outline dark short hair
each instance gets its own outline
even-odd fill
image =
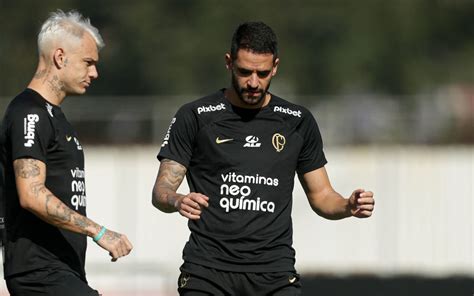
[[[240,24],[234,33],[231,44],[231,57],[234,61],[237,57],[237,53],[239,49],[245,49],[255,53],[264,54],[270,53],[273,54],[273,61],[278,57],[278,48],[277,39],[275,33],[269,26],[262,22],[246,22],[241,24]]]

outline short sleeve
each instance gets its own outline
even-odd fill
[[[48,146],[54,137],[54,130],[49,117],[50,115],[44,110],[35,106],[27,107],[22,106],[25,108],[14,108],[9,115],[9,136],[11,140],[12,150],[12,161],[21,158],[32,158],[40,160],[46,163]]]
[[[187,104],[179,109],[175,116],[172,120],[168,130],[164,138],[158,157],[160,161],[165,158],[173,160],[178,162],[188,168],[188,166],[193,154],[193,145],[198,129],[198,123],[196,117],[191,108]]]
[[[323,150],[323,144],[320,132],[316,121],[313,116],[309,111],[305,110],[303,118],[301,123],[298,128],[298,132],[303,139],[303,145],[298,158],[297,173],[301,175],[316,169],[323,167],[327,162]]]

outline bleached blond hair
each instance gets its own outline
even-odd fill
[[[77,11],[73,10],[66,13],[59,9],[56,11],[51,13],[49,18],[44,22],[38,35],[38,48],[39,54],[46,53],[52,48],[50,47],[60,42],[68,41],[73,42],[80,42],[83,37],[85,32],[89,33],[94,39],[98,49],[99,50],[105,46],[104,42],[97,28],[91,25],[89,18],[84,17]]]

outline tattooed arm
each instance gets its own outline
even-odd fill
[[[101,226],[71,209],[66,205],[49,190],[45,187],[46,173],[46,165],[41,161],[34,159],[23,158],[25,159],[16,159],[13,163],[18,194],[21,207],[31,212],[38,217],[48,223],[63,229],[93,237],[99,233]],[[130,253],[132,246],[125,235],[120,234],[110,230],[107,230],[102,239],[98,240],[98,244],[109,252],[113,261]]]
[[[186,173],[186,168],[177,162],[167,159],[162,159],[159,170],[152,193],[152,203],[155,207],[164,212],[169,213],[178,211],[183,216],[193,220],[199,219],[202,212],[203,207],[208,207],[208,197],[202,194],[193,192],[186,195],[180,194],[176,192],[183,180]]]

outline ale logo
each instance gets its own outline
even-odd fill
[[[275,133],[272,138],[272,142],[273,146],[276,150],[277,152],[281,152],[284,148],[286,141],[285,137],[282,135],[278,133]]]
[[[243,145],[243,147],[255,147],[257,148],[261,146],[261,143],[258,141],[260,141],[258,137],[252,135],[248,135],[250,136],[247,136],[245,140],[246,140],[246,144]]]

